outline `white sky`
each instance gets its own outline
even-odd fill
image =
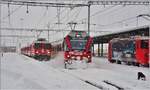
[[[10,12],[11,12],[15,10],[11,15],[9,20],[8,13],[8,5],[1,4],[1,23],[2,21],[1,27],[23,28],[35,28],[46,29],[48,24],[50,24],[50,29],[65,29],[70,30],[70,27],[66,24],[72,21],[79,23],[86,22],[87,24],[87,20],[82,20],[83,18],[87,18],[87,7],[77,8],[72,9],[68,8],[61,8],[60,11],[61,12],[60,17],[60,23],[64,23],[58,28],[58,25],[54,24],[57,23],[58,19],[56,16],[57,14],[57,8],[51,7],[47,8],[45,7],[41,7],[35,6],[37,7],[29,6],[28,9],[29,13],[26,13],[27,9],[27,6],[20,6],[10,5]],[[91,30],[102,31],[108,31],[110,32],[92,33],[91,34],[92,36],[107,33],[114,32],[120,29],[124,28],[135,27],[137,24],[137,20],[136,16],[137,16],[141,14],[150,14],[150,6],[139,5],[127,6],[120,6],[122,5],[116,6],[106,6],[101,5],[97,6],[92,6],[91,9],[91,15],[95,14],[91,18],[91,24],[97,24],[95,25],[91,25]],[[2,45],[18,45],[18,42],[22,43],[22,45],[26,45],[24,44],[30,43],[36,39],[37,38],[24,38],[20,39],[7,37],[3,37],[2,40]],[[36,36],[37,34],[36,32],[22,31],[2,31],[2,35],[23,35],[23,36],[27,35],[31,36],[32,35]],[[58,40],[63,38],[63,33],[61,32],[50,32],[50,41],[53,41]],[[84,3],[89,0],[57,0],[57,2],[77,3]],[[147,20],[141,17],[138,20],[138,26],[145,25],[150,25],[150,21]],[[87,25],[80,24],[76,26],[76,30],[77,29],[87,30]],[[42,32],[40,36],[41,37],[47,38],[47,32]],[[47,2],[52,1],[54,2],[56,0],[42,0]],[[43,1],[41,0],[27,0],[30,1]],[[125,19],[132,18],[130,17],[134,17],[132,19],[128,20]],[[127,20],[122,22],[118,22],[118,21]],[[67,33],[68,32],[64,33],[67,34]],[[119,23],[114,23],[117,22]]]

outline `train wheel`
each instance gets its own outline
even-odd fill
[[[146,67],[149,67],[149,64],[145,64],[142,66]]]
[[[136,66],[136,62],[132,62],[132,65],[135,66]]]
[[[115,63],[117,61],[113,60],[109,60],[110,63]]]
[[[138,67],[140,66],[138,62],[137,63],[136,61],[135,66],[139,66]]]
[[[87,63],[91,63],[92,61],[90,58],[87,62]]]
[[[49,56],[49,61],[51,58],[51,56]]]
[[[33,56],[34,59],[37,59],[37,56]]]
[[[131,62],[127,61],[127,65],[132,65]]]
[[[117,60],[117,62],[116,60],[117,64],[121,64],[121,61]]]
[[[64,62],[64,68],[67,69],[67,64],[68,63]]]

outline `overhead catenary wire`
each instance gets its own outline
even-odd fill
[[[72,14],[76,16],[75,17],[73,20],[78,19],[77,18],[79,15],[82,9],[80,6],[79,10],[76,11]],[[64,25],[67,25],[67,26],[63,28],[64,30],[68,28],[69,26],[67,24]],[[69,18],[66,18],[68,19],[62,22],[68,22]],[[55,34],[50,34],[52,35],[54,35],[59,32],[55,32]],[[61,19],[63,19],[68,15],[66,15]],[[71,19],[72,17],[73,17],[72,15]],[[83,3],[84,3],[84,2],[83,1]],[[69,20],[69,22],[70,22],[70,21]],[[72,21],[72,20],[71,20],[71,21]]]
[[[111,6],[105,9],[106,10],[101,10],[91,15],[90,18],[95,16],[102,12],[105,12],[110,9],[116,6],[117,5],[112,5],[114,6]],[[78,21],[81,21],[85,19],[88,19],[86,18],[83,19]],[[67,25],[64,29],[68,28],[68,27]],[[115,9],[115,11],[116,11],[116,10]]]
[[[110,26],[118,23],[123,22],[134,19],[138,18],[136,17],[138,16],[134,16],[121,20],[108,24],[102,26]]]
[[[98,14],[95,14],[94,16],[91,16],[94,17],[95,16],[98,15]],[[99,13],[99,14],[101,14]],[[31,0],[32,1],[32,0]],[[109,13],[110,13],[110,12]],[[70,20],[70,19],[69,20]]]
[[[65,13],[63,12],[68,10],[66,9],[65,9],[61,11],[60,14],[63,13]],[[67,15],[69,11],[68,11],[66,15],[63,15],[65,16],[61,19],[65,19],[65,18]],[[51,28],[55,27],[56,24],[55,24],[49,28],[53,29]],[[74,1],[74,0],[70,3],[72,4]],[[57,18],[57,14],[56,16],[53,18]],[[40,32],[38,36],[40,36],[41,32]],[[49,24],[49,23],[50,22],[46,23]],[[52,34],[54,35],[53,32]],[[58,33],[57,31],[56,33]],[[61,20],[60,19],[60,21],[61,21]]]
[[[61,14],[68,10],[68,8],[67,9],[65,8],[64,10],[60,11],[60,15]],[[66,18],[64,17],[66,17],[69,11],[67,13],[67,14],[63,15],[65,16],[61,18],[64,19]],[[51,19],[56,19],[57,17],[57,15],[53,18]],[[49,20],[49,22],[47,23],[48,25],[50,21],[51,21],[53,20]],[[53,24],[55,25],[50,28],[52,28],[57,24]],[[72,4],[74,1],[74,0],[70,3]],[[61,21],[61,20],[60,19],[60,21]]]
[[[115,10],[109,11],[107,10],[110,10],[114,8],[115,7],[117,6],[115,5],[112,6],[110,6],[102,10],[100,10],[90,15],[90,18],[92,18],[98,15],[101,15],[106,14],[111,12],[115,12],[121,8],[116,8]],[[87,20],[87,18],[83,18],[79,20],[78,21],[78,22],[82,21]],[[106,11],[107,13],[105,13]],[[109,12],[107,12],[107,11],[108,11]]]
[[[21,4],[20,6],[19,6],[15,9],[9,13],[7,14],[9,15],[5,16],[2,18],[3,20],[8,18],[8,17],[12,15],[19,10],[22,6]]]
[[[46,9],[42,16],[37,23],[37,26],[40,24],[45,17],[48,11],[48,7],[46,7]]]

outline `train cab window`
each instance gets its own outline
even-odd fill
[[[39,43],[35,43],[34,46],[34,48],[38,49],[41,48],[41,44]]]
[[[148,40],[141,40],[141,48],[149,49],[148,48]]]
[[[87,40],[71,40],[72,49],[81,50],[85,49],[85,47]]]
[[[45,43],[45,49],[50,49],[51,48],[51,44],[47,43],[46,45]]]

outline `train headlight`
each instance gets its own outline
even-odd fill
[[[50,51],[48,51],[48,54],[50,54]]]
[[[82,53],[85,55],[86,55],[86,52]]]
[[[68,59],[70,56],[71,55],[67,55]]]
[[[89,54],[87,57],[90,58]]]
[[[39,53],[37,50],[36,53]]]

